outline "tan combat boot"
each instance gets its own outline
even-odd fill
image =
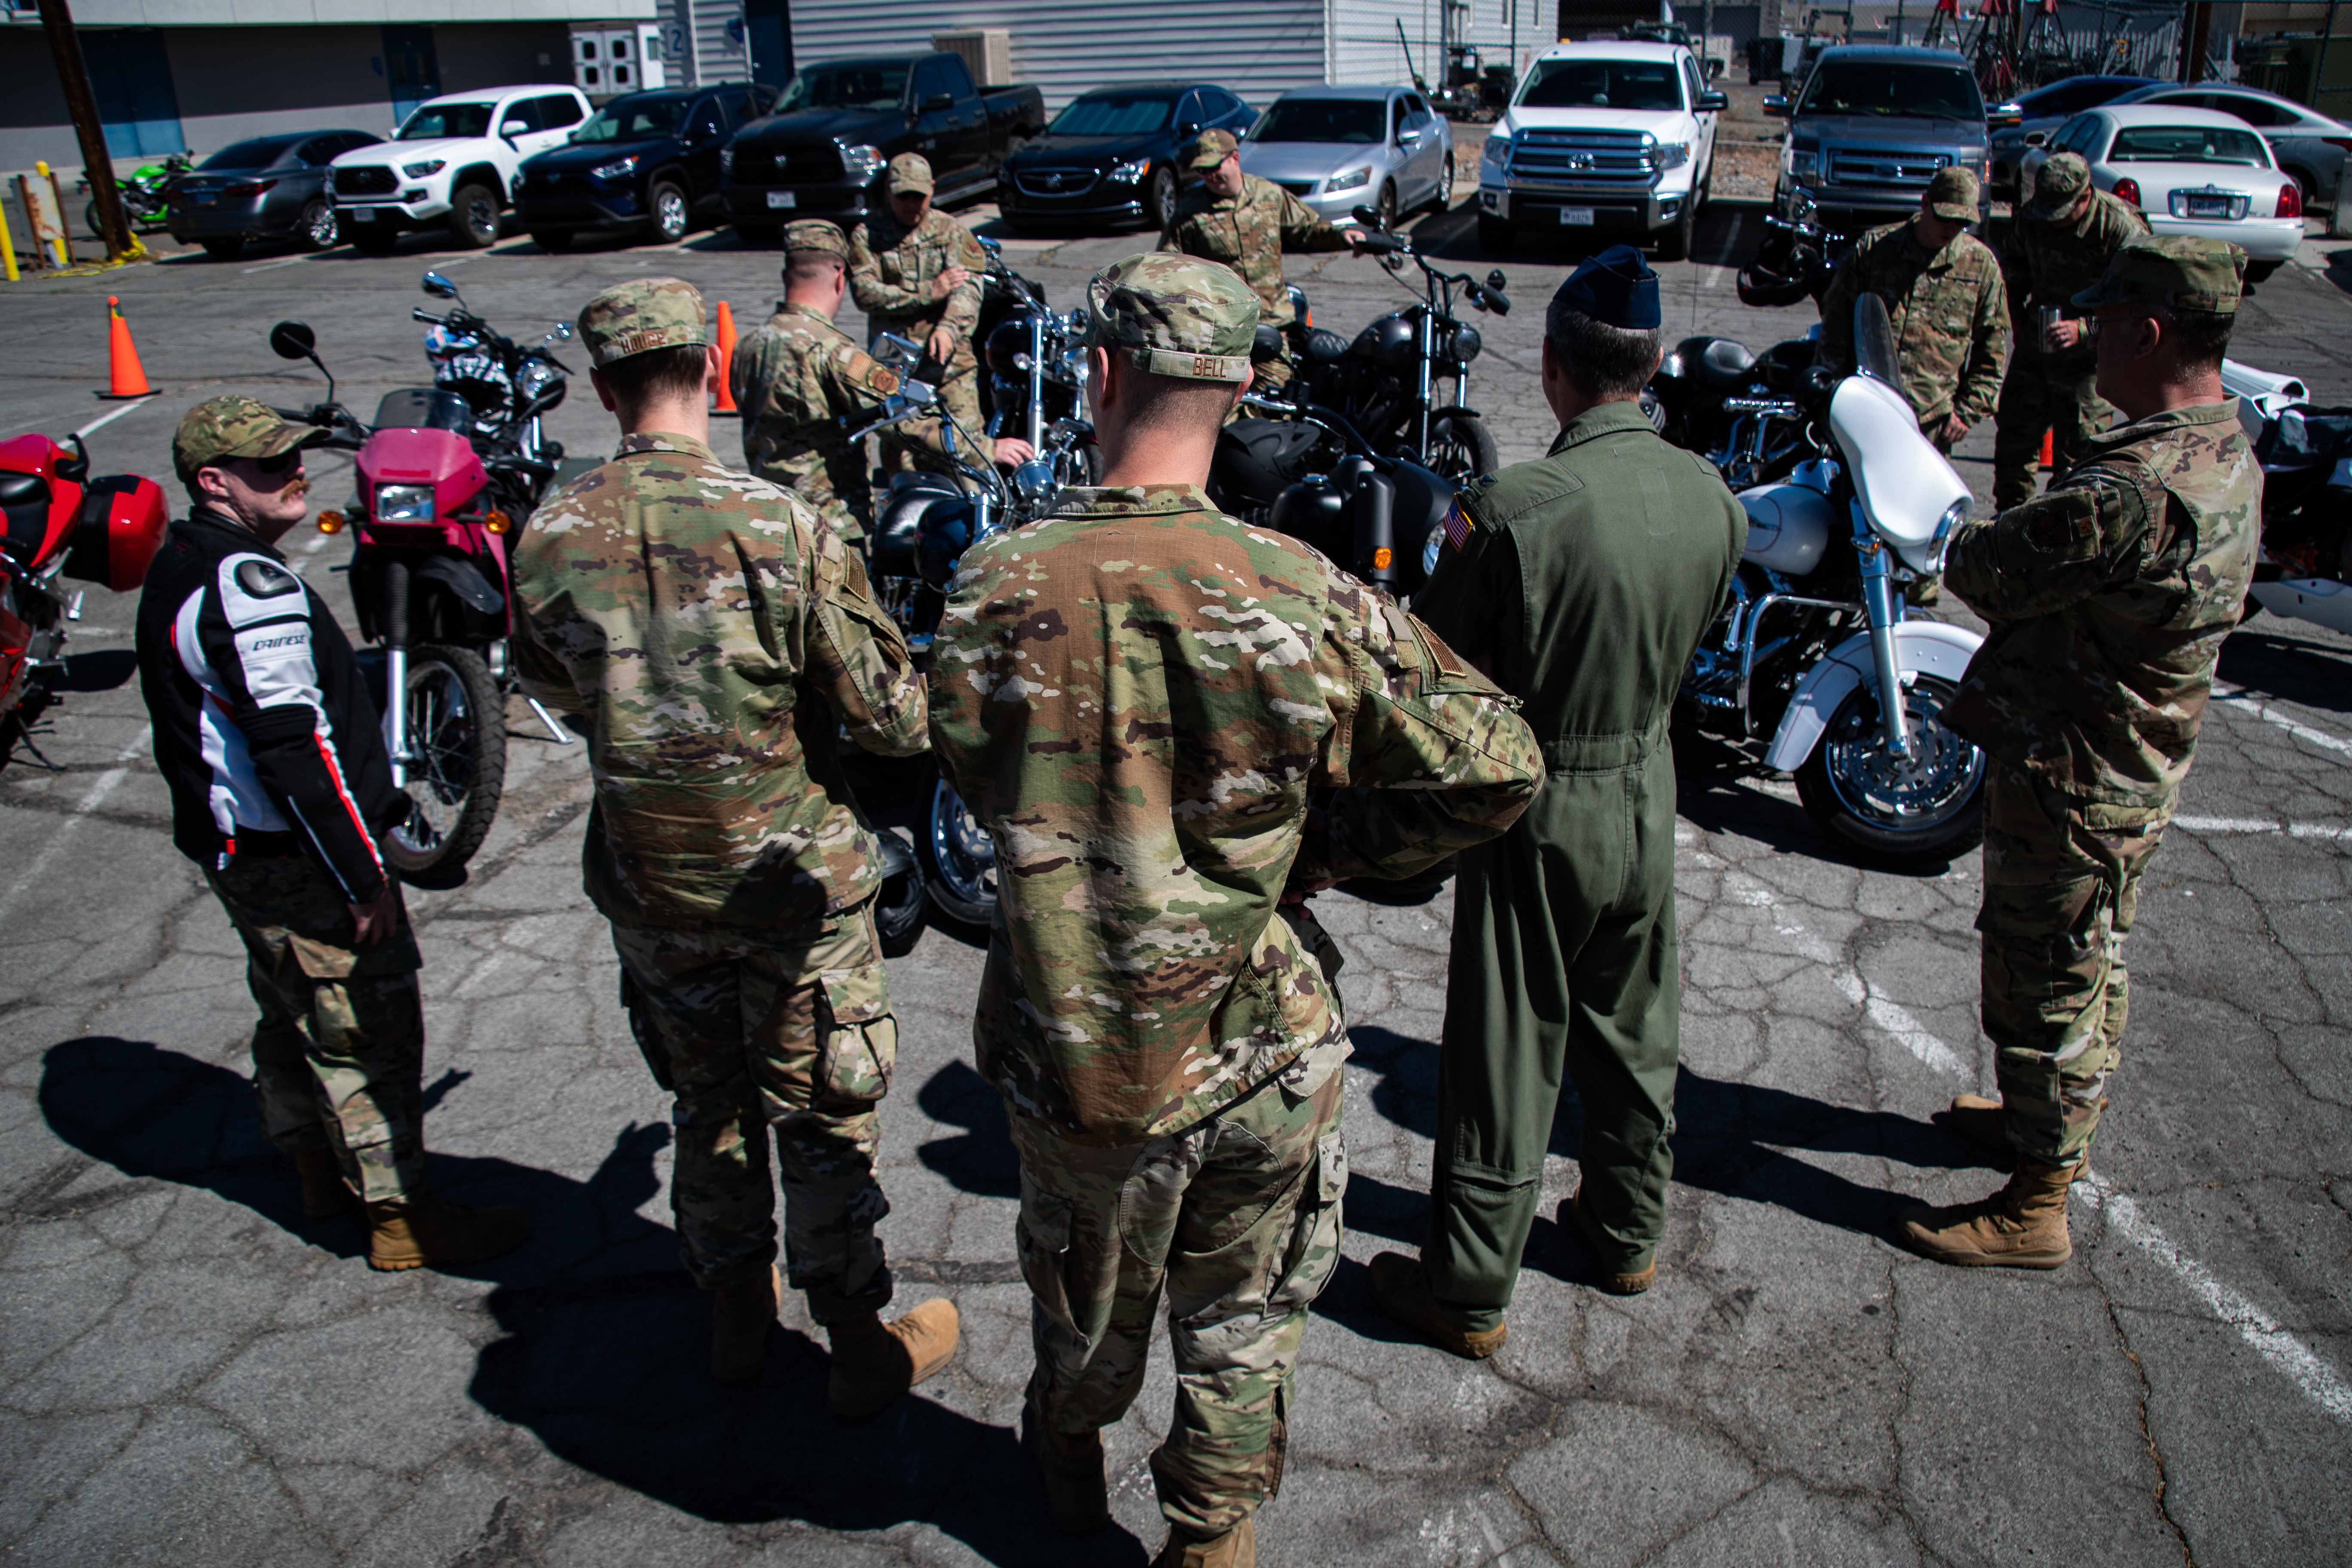
[[[1055,1525],[1066,1535],[1079,1536],[1096,1533],[1109,1523],[1104,1449],[1099,1429],[1076,1436],[1055,1432],[1045,1420],[1034,1391],[1024,1405],[1023,1441],[1034,1449]]]
[[[399,1271],[425,1267],[442,1268],[484,1261],[513,1250],[529,1237],[531,1223],[521,1209],[513,1207],[476,1208],[445,1201],[427,1189],[422,1189],[401,1201],[367,1202],[365,1210],[371,1230],[369,1267],[381,1271]]]
[[[1387,1316],[1443,1349],[1466,1359],[1486,1359],[1499,1351],[1507,1340],[1507,1324],[1499,1324],[1491,1331],[1470,1331],[1454,1323],[1433,1297],[1423,1265],[1402,1253],[1383,1252],[1372,1259],[1369,1270],[1374,1300]]]
[[[1937,1120],[1949,1131],[1967,1141],[2003,1156],[2014,1156],[2017,1152],[2008,1136],[2006,1110],[2001,1100],[1964,1092],[1955,1097],[1947,1111]]]
[[[709,1367],[713,1380],[723,1384],[742,1384],[757,1380],[763,1369],[766,1338],[778,1317],[781,1284],[775,1266],[748,1279],[719,1285],[712,1289],[712,1326]]]
[[[1638,1295],[1651,1289],[1656,1278],[1655,1259],[1637,1273],[1612,1268],[1606,1261],[1620,1246],[1604,1233],[1587,1210],[1584,1187],[1580,1184],[1570,1205],[1571,1221],[1603,1264],[1595,1284],[1607,1293],[1622,1296]]]
[[[1172,1530],[1170,1537],[1150,1568],[1255,1568],[1254,1519],[1246,1518],[1237,1527],[1202,1541]]]
[[[303,1214],[307,1218],[322,1219],[342,1215],[352,1205],[352,1195],[343,1181],[338,1158],[332,1149],[319,1149],[299,1152],[292,1157],[299,1182]]]
[[[913,1309],[886,1325],[869,1312],[827,1326],[834,1352],[828,1387],[828,1406],[835,1417],[850,1424],[871,1419],[911,1387],[936,1373],[953,1357],[960,1337],[959,1316],[952,1302],[937,1298]]]
[[[2021,1155],[2014,1173],[2003,1189],[1976,1203],[1943,1207],[1915,1205],[1898,1216],[1898,1231],[1904,1241],[1925,1257],[1956,1266],[2053,1269],[2067,1261],[2072,1252],[2066,1213],[2067,1193],[2076,1173],[2074,1167],[2049,1165]]]

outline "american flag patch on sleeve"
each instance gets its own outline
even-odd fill
[[[1457,498],[1451,505],[1443,521],[1443,529],[1453,548],[1458,552],[1465,549],[1473,526]]]

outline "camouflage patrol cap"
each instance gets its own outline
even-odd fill
[[[580,312],[577,331],[593,365],[602,367],[631,355],[668,348],[708,345],[711,342],[703,297],[692,285],[675,278],[647,278],[622,283],[599,293]]]
[[[1979,185],[1975,173],[1964,165],[1953,164],[1939,170],[1930,182],[1925,198],[1927,210],[1937,218],[1952,222],[1973,223],[1979,217]]]
[[[936,189],[931,166],[919,153],[907,153],[892,157],[887,165],[887,189],[890,195],[919,193],[929,195]]]
[[[2046,220],[2055,218],[2065,212],[2092,184],[2087,163],[2079,154],[2064,151],[2050,157],[2037,172],[2032,198],[2023,205],[2026,216]]]
[[[1237,150],[1238,140],[1228,131],[1212,129],[1201,132],[1188,142],[1180,153],[1181,166],[1190,171],[1203,172],[1215,168]]]
[[[1258,297],[1234,271],[1220,264],[1171,252],[1133,255],[1102,269],[1089,282],[1090,342],[1152,374],[1191,379],[1239,382],[1246,378],[1260,312]]]
[[[792,252],[809,251],[818,252],[846,259],[849,252],[848,241],[839,226],[828,220],[804,219],[787,224],[782,234],[782,247],[788,257]]]
[[[2227,241],[2178,235],[2147,235],[2130,237],[2116,251],[2098,282],[2071,297],[2074,306],[2087,310],[2111,304],[2141,303],[2219,314],[2233,314],[2238,310],[2248,256],[2242,248]]]
[[[173,437],[173,466],[183,484],[193,487],[197,470],[226,458],[267,458],[326,439],[326,430],[292,424],[256,399],[243,395],[224,395],[201,403],[183,416]]]

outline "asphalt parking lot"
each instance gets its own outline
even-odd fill
[[[1618,1301],[1580,1283],[1586,1258],[1559,1226],[1540,1222],[1503,1354],[1473,1365],[1405,1340],[1371,1309],[1363,1264],[1418,1235],[1425,1200],[1451,891],[1417,904],[1326,894],[1352,1023],[1347,1260],[1306,1340],[1283,1492],[1260,1519],[1266,1564],[2335,1564],[2352,1525],[2352,640],[2264,616],[2233,636],[2180,816],[2148,876],[2131,951],[2135,1017],[2092,1182],[2076,1190],[2074,1261],[2050,1276],[1939,1269],[1886,1239],[1905,1203],[1978,1195],[1999,1173],[1927,1120],[1956,1089],[1991,1088],[1991,1055],[1974,1021],[1976,856],[1918,877],[1857,868],[1811,826],[1789,785],[1705,740],[1679,749],[1685,1053],[1672,1226],[1654,1291]],[[968,1063],[980,951],[970,933],[936,928],[891,968],[904,1052],[886,1121],[887,1238],[908,1300],[950,1293],[965,1314],[960,1361],[873,1427],[842,1429],[824,1414],[822,1342],[795,1308],[758,1387],[720,1392],[702,1377],[706,1310],[677,1265],[667,1203],[667,1115],[622,1020],[609,945],[577,882],[585,765],[514,708],[506,805],[463,887],[412,898],[425,954],[435,1181],[459,1198],[527,1205],[539,1228],[526,1249],[467,1276],[371,1274],[356,1228],[301,1219],[290,1171],[256,1131],[241,1058],[251,1013],[236,942],[193,868],[173,851],[130,663],[131,597],[89,594],[63,702],[0,784],[0,1552],[36,1564],[1142,1563],[1162,1535],[1143,1463],[1169,1409],[1165,1362],[1110,1446],[1118,1533],[1076,1549],[1053,1535],[1013,1435],[1029,1357],[1003,1110]],[[290,405],[324,390],[265,346],[272,321],[307,320],[354,407],[421,377],[416,279],[437,266],[500,328],[545,330],[608,281],[660,271],[690,279],[751,326],[775,298],[777,258],[717,233],[668,247],[456,250],[420,237],[390,258],[256,252],[225,264],[191,253],[97,278],[28,280],[0,292],[0,433],[84,428],[97,469],[169,477],[169,434],[185,407],[225,390]],[[1535,377],[1543,303],[1572,252],[1480,256],[1462,212],[1423,219],[1422,238],[1472,270],[1502,266],[1517,309],[1489,322],[1468,400],[1494,423],[1507,463],[1539,455],[1552,435]],[[2248,301],[2233,353],[2352,404],[2352,247],[2314,245]],[[1724,204],[1707,216],[1695,261],[1662,267],[1670,329],[1766,343],[1803,331],[1811,311],[1742,308],[1731,274],[1753,246],[1761,209]],[[1409,295],[1370,259],[1312,257],[1293,264],[1322,323],[1349,331]],[[1006,257],[1066,307],[1090,272],[1150,236],[1011,239]],[[108,295],[121,297],[157,397],[103,405]],[[576,456],[609,447],[612,431],[583,383],[551,423]],[[306,574],[346,616],[339,539],[289,541]],[[1555,1136],[1549,1197],[1573,1188],[1574,1100]],[[1962,446],[1961,471],[1990,489],[1990,430]],[[347,466],[326,458],[316,500],[341,500]]]

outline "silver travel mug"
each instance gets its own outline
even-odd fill
[[[2045,350],[2054,350],[2057,346],[2053,340],[2053,330],[2065,318],[2063,310],[2055,306],[2043,306],[2038,311],[2042,345]]]

